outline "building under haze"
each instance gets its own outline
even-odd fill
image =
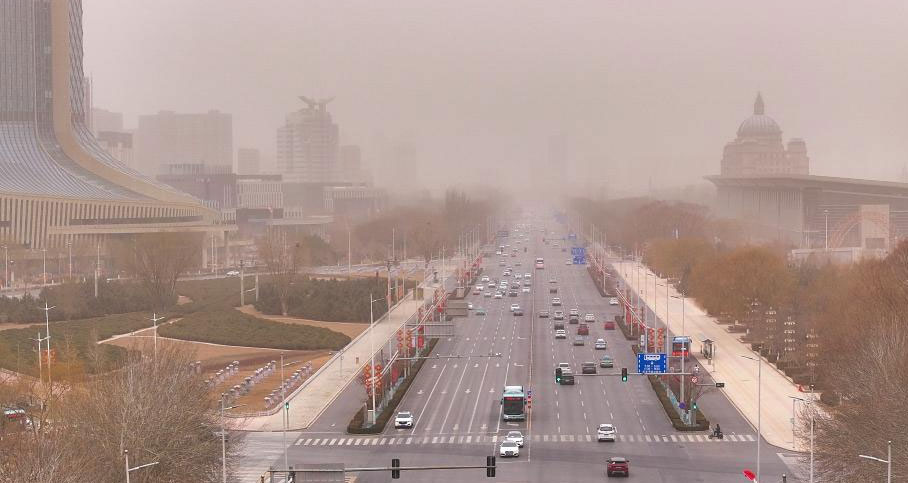
[[[82,51],[81,2],[77,0],[3,0],[0,4],[0,165],[0,241],[20,257],[41,256],[41,252],[26,249],[62,248],[68,243],[93,245],[104,237],[161,230],[194,231],[213,231],[216,214],[191,197],[139,174],[110,155],[95,139],[88,127],[89,107],[85,105],[85,80],[82,73]]]
[[[233,136],[231,115],[214,110],[204,113],[177,113],[170,111],[162,111],[156,114],[139,116],[134,138],[136,164],[142,172],[151,175],[165,172],[168,165],[199,164],[215,167],[228,167],[233,172]]]
[[[908,236],[908,183],[902,183],[810,175],[805,143],[799,139],[789,141],[787,149],[782,146],[781,130],[774,120],[765,115],[762,97],[758,94],[754,107],[754,114],[739,125],[736,139],[725,146],[719,175],[706,177],[717,187],[717,210],[720,216],[738,219],[751,239],[780,241],[798,249],[793,252],[796,257],[817,250],[833,253],[830,258],[849,261],[863,257],[884,255],[895,243]]]
[[[733,176],[763,175],[776,174],[809,174],[809,161],[805,143],[802,139],[794,138],[789,141],[787,148],[783,146],[782,131],[774,119],[765,114],[765,108],[762,96],[758,93],[754,104],[753,115],[744,120],[738,128],[736,138],[725,146],[721,163],[721,175]]]
[[[277,167],[285,182],[311,184],[331,184],[339,181],[338,157],[339,153],[339,128],[333,121],[331,114],[327,110],[327,105],[332,99],[314,100],[301,96],[306,106],[287,115],[285,125],[277,129]]]
[[[237,174],[250,175],[259,174],[261,167],[261,155],[259,150],[254,148],[237,148]]]

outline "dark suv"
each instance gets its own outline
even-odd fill
[[[622,457],[612,457],[607,460],[607,469],[606,467],[607,476],[610,477],[616,474],[620,474],[626,477],[629,476],[629,462],[626,458]]]
[[[597,368],[595,362],[583,362],[581,365],[581,374],[597,374]]]

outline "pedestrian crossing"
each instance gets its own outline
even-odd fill
[[[500,435],[477,434],[461,435],[413,436],[335,437],[307,437],[303,435],[292,444],[297,446],[322,447],[367,447],[397,445],[433,445],[444,444],[448,445],[493,444],[498,443],[504,437]],[[670,434],[666,435],[646,434],[637,434],[629,435],[619,434],[616,442],[637,443],[729,443],[756,442],[756,437],[752,434],[725,434],[723,440],[711,439],[705,434]],[[596,441],[596,436],[588,434],[548,434],[540,435],[536,434],[525,438],[529,441],[540,443],[571,443]]]

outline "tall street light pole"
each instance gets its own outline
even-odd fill
[[[4,266],[5,270],[4,285],[5,287],[10,285],[9,278],[9,265],[8,250],[8,246],[4,245],[3,247],[4,251]]]
[[[69,276],[70,281],[72,281],[73,274],[72,251],[72,242],[71,240],[67,242],[67,243],[69,254],[69,264],[68,268]]]
[[[222,483],[227,483],[226,447],[226,430],[224,422],[225,421],[224,412],[233,409],[244,406],[246,404],[233,405],[226,408],[223,395],[222,395],[220,403],[221,428],[222,450]]]
[[[52,388],[51,361],[50,335],[49,328],[49,311],[56,307],[55,306],[49,307],[45,300],[45,307],[41,310],[45,310],[46,329],[47,349],[48,376],[48,385]]]
[[[884,463],[887,465],[887,483],[891,483],[892,479],[892,475],[891,466],[892,462],[891,449],[891,441],[887,441],[887,459],[885,460],[876,457],[860,454],[859,457],[876,461]]]
[[[825,224],[824,246],[824,251],[828,251],[829,246],[828,241],[828,217],[829,213],[827,208],[827,210],[824,210]]]
[[[154,356],[154,360],[157,361],[157,322],[164,319],[166,317],[157,317],[156,312],[155,312],[150,320],[153,322],[153,345],[154,347],[153,352]]]
[[[682,325],[681,334],[682,336],[686,334],[685,327],[685,300],[684,295],[682,292],[680,296],[672,296],[672,298],[679,299],[681,300],[682,308]],[[682,348],[681,367],[681,372],[685,374],[685,361],[688,355],[690,347]],[[680,391],[681,401],[686,403],[685,396],[685,383],[687,376],[683,374],[681,378]]]
[[[43,279],[43,285],[46,286],[47,284],[46,277],[47,273],[46,268],[46,248],[42,248],[43,271],[42,275]]]
[[[370,327],[369,331],[370,345],[370,363],[371,365],[370,370],[372,375],[371,385],[372,413],[371,424],[374,425],[376,420],[375,412],[376,408],[375,381],[374,366],[375,368],[374,359],[374,320],[373,303],[381,299],[372,299],[373,295],[370,291]],[[390,318],[390,304],[387,310]]]
[[[761,370],[762,366],[761,361],[761,356],[753,357],[745,355],[741,355],[741,357],[757,362],[758,366],[758,424],[757,451],[756,474],[756,481],[760,481],[760,468],[761,460],[760,462],[761,439],[761,383]]]

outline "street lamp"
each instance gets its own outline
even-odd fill
[[[680,296],[672,296],[672,298],[679,299],[681,300],[682,308],[682,324],[681,335],[685,335],[685,298],[683,292]],[[690,349],[689,344],[686,348],[682,348],[681,367],[681,372],[685,373],[685,360],[688,356],[688,354]],[[684,398],[685,392],[685,385],[686,375],[682,374],[680,389],[681,401],[686,402]]]
[[[125,462],[126,472],[126,483],[130,483],[130,472],[143,468],[159,464],[159,462],[157,461],[150,463],[145,464],[130,468],[129,461],[128,450],[124,449],[123,451],[124,453],[126,464]]]
[[[875,457],[861,454],[857,455],[861,458],[869,459],[887,464],[887,483],[891,483],[892,479],[891,462],[892,464],[891,449],[891,441],[887,441],[887,459],[885,460]]]
[[[4,245],[2,248],[4,249],[4,261],[5,275],[3,284],[5,288],[10,285],[9,278],[9,265],[8,250],[8,246]]]
[[[795,396],[789,396],[793,401],[793,409],[795,400],[808,404],[808,411],[810,411],[810,449],[809,478],[809,483],[813,483],[814,481],[813,474],[814,476],[814,416],[813,409],[810,405],[811,401]],[[794,438],[794,418],[792,419],[793,433],[793,440]],[[794,447],[794,440],[793,445]]]
[[[824,246],[824,250],[828,251],[829,246],[828,245],[828,217],[829,213],[828,209],[824,209],[825,225]]]
[[[46,268],[46,252],[47,252],[46,248],[42,248],[43,272],[42,274],[43,284],[45,286],[47,285],[46,278],[47,273]]]
[[[150,320],[153,322],[153,338],[154,352],[153,352],[155,362],[157,359],[157,322],[164,319],[166,317],[157,317],[156,312],[155,312]]]
[[[47,349],[48,376],[48,385],[52,390],[51,360],[50,336],[49,327],[49,311],[55,308],[55,306],[49,307],[46,300],[45,303],[45,307],[41,310],[45,310],[46,329]]]
[[[741,355],[741,357],[757,362],[758,366],[758,428],[757,426],[758,431],[757,444],[756,481],[760,481],[760,460],[761,438],[761,370],[762,366],[761,361],[761,357],[759,356],[755,358],[747,355]]]
[[[373,295],[370,291],[370,327],[369,331],[370,343],[370,353],[371,361],[370,372],[372,375],[371,380],[372,391],[371,389],[372,397],[372,413],[371,424],[374,425],[376,420],[376,414],[375,416],[376,406],[375,383],[375,374],[373,373],[375,365],[374,362],[374,320],[373,303],[382,299],[372,299]],[[390,305],[388,308],[388,315],[390,318]]]

